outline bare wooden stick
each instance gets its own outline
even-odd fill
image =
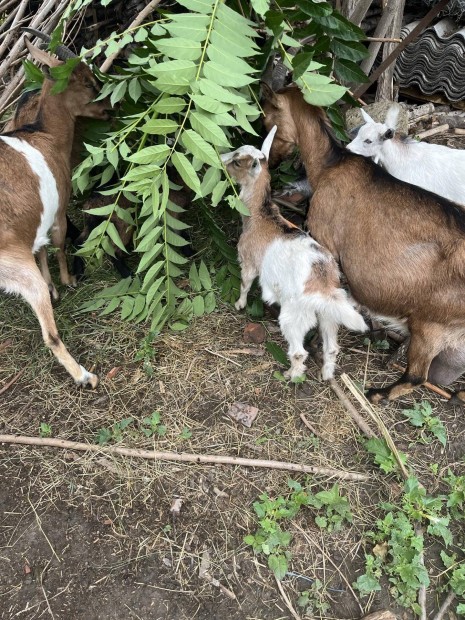
[[[368,41],[375,42],[386,42],[399,43],[403,40],[399,38],[378,37],[366,37],[367,42]]]
[[[28,0],[22,0],[21,4],[19,5],[13,20],[11,27],[7,33],[5,33],[3,42],[0,46],[0,57],[1,57],[10,44],[12,38],[16,29],[24,14],[26,8],[28,4]]]
[[[459,135],[465,135],[465,129],[461,128],[454,128],[453,131],[454,134]]]
[[[301,618],[298,614],[293,607],[291,602],[289,598],[285,592],[280,581],[275,577],[278,589],[285,604],[291,614],[295,620],[301,620]]]
[[[449,124],[446,123],[422,132],[416,134],[419,138],[423,138],[447,132],[449,129]]]
[[[153,451],[113,446],[101,446],[53,438],[45,438],[11,435],[0,435],[0,443],[9,443],[16,444],[54,447],[58,448],[99,453],[118,454],[151,460],[158,460],[212,464],[222,464],[285,470],[324,475],[338,477],[342,479],[358,481],[365,481],[369,478],[367,475],[321,467],[270,460],[256,459],[216,455],[203,455],[162,451]]]
[[[329,382],[331,388],[338,398],[350,416],[355,422],[365,435],[371,438],[377,437],[355,408],[336,381],[335,379],[331,379]]]
[[[318,437],[322,437],[320,433],[312,426],[303,413],[300,413],[300,418],[304,424],[314,435]]]
[[[239,367],[242,367],[242,365],[234,360],[231,359],[225,356],[220,353],[213,351],[207,348],[204,348],[205,351],[213,355],[221,358],[226,360],[227,361],[232,363]]]
[[[420,609],[420,620],[427,620],[426,601],[426,585],[421,585],[418,592],[418,602]],[[419,523],[415,524],[415,535],[423,538],[423,529]],[[420,558],[419,563],[424,567],[424,550],[422,550],[420,554]]]
[[[151,0],[129,25],[128,30],[135,28],[140,25],[143,21],[156,7],[159,4],[160,0]],[[111,67],[114,61],[118,56],[121,50],[117,50],[117,51],[109,56],[104,62],[100,68],[101,73],[106,73]]]
[[[372,405],[360,391],[356,387],[348,375],[344,374],[341,375],[341,379],[353,395],[370,417],[377,425],[382,435],[393,454],[396,460],[400,470],[405,480],[410,476],[404,464],[401,459],[398,451],[383,421]]]
[[[433,619],[434,620],[442,620],[446,611],[454,600],[455,598],[455,593],[451,590],[442,604],[438,612]]]
[[[11,380],[0,389],[0,395],[7,391],[17,380],[21,377],[25,370],[25,368],[22,368]]]
[[[388,30],[391,25],[394,13],[394,0],[388,0],[388,1],[383,10],[382,16],[379,21],[374,34],[375,36],[369,39],[373,42],[369,46],[368,50],[369,54],[368,57],[363,60],[360,66],[363,71],[368,74],[372,68],[378,53],[381,47],[381,43],[385,41],[384,38]]]

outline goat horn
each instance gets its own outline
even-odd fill
[[[65,61],[71,58],[75,58],[77,55],[66,46],[61,44],[55,49],[56,56],[61,60]],[[40,31],[33,28],[27,27],[23,27],[22,30],[31,34],[50,44],[51,38],[50,36]]]
[[[269,159],[269,155],[271,147],[275,134],[277,130],[277,126],[275,124],[272,129],[270,131],[265,139],[261,148],[261,150],[267,160]]]

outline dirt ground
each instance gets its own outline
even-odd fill
[[[382,473],[364,448],[362,435],[328,385],[317,380],[317,364],[310,358],[307,382],[298,385],[279,382],[272,373],[282,368],[262,345],[243,344],[243,330],[249,319],[222,302],[214,313],[196,320],[186,332],[166,333],[144,349],[145,328],[121,323],[117,317],[78,313],[79,306],[113,278],[107,264],[74,290],[64,290],[55,311],[59,331],[69,349],[84,365],[98,373],[102,380],[96,391],[78,389],[43,345],[35,317],[21,300],[0,296],[0,433],[39,436],[41,423],[47,425],[53,437],[96,444],[102,433],[114,432],[109,445],[285,461],[366,474],[366,482],[339,481],[341,492],[349,501],[354,521],[335,533],[318,528],[313,510],[305,507],[287,525],[292,536],[290,569],[279,588],[262,555],[255,555],[243,538],[258,529],[253,504],[264,491],[272,498],[289,495],[289,478],[310,486],[314,492],[332,487],[336,478],[238,466],[185,464],[41,447],[0,444],[0,616],[1,620],[51,618],[57,620],[273,620],[293,618],[357,619],[377,610],[391,610],[400,618],[412,618],[411,613],[396,606],[385,580],[382,591],[363,598],[351,586],[363,571],[364,554],[372,551],[366,535],[380,515],[379,502],[397,502],[401,492],[400,478]],[[448,469],[462,474],[465,455],[465,419],[463,410],[424,388],[378,409],[397,447],[407,453],[410,466],[431,495],[441,490],[441,478]],[[391,382],[400,372],[386,369],[386,360],[398,345],[389,340],[389,351],[375,346],[386,335],[373,333],[369,347],[363,335],[342,333],[338,373],[345,371],[360,388]],[[403,411],[421,400],[428,400],[448,431],[448,442],[444,449],[439,442],[425,443],[425,436],[408,422]],[[426,538],[425,562],[431,578],[427,612],[437,611],[445,595],[440,589],[443,569],[434,540]],[[226,414],[234,401],[254,405],[260,412],[250,429],[235,422]],[[325,611],[298,608],[297,599],[315,578],[321,582],[314,599],[329,606]],[[268,340],[284,346],[275,318],[268,311],[262,320]],[[165,432],[147,437],[140,429],[153,412],[158,412]],[[132,421],[117,436],[114,426],[131,417]],[[182,499],[180,513],[171,511],[175,499]],[[301,413],[311,423],[312,431],[302,422]],[[465,533],[454,532],[463,546]],[[201,575],[209,559],[208,579]]]

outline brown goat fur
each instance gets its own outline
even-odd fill
[[[393,178],[370,160],[352,153],[337,144],[332,134],[328,119],[322,110],[306,103],[298,89],[291,87],[276,93],[265,87],[265,125],[267,129],[276,124],[278,128],[269,159],[276,163],[298,146],[314,193],[310,205],[307,223],[310,232],[315,239],[329,250],[340,264],[355,299],[375,315],[406,321],[411,335],[406,372],[397,382],[383,389],[370,390],[368,396],[373,403],[385,398],[392,399],[407,393],[427,380],[430,364],[435,357],[435,367],[445,353],[460,358],[459,352],[465,347],[465,214],[458,205],[429,192]],[[463,393],[458,393],[458,398],[465,400]]]
[[[0,288],[8,293],[21,295],[31,306],[38,318],[45,343],[77,383],[94,387],[98,384],[98,377],[87,371],[77,363],[60,340],[55,323],[49,293],[50,285],[48,267],[42,275],[35,262],[34,253],[37,249],[40,253],[41,266],[44,267],[44,248],[46,241],[48,218],[54,217],[51,229],[52,241],[57,248],[61,279],[64,283],[74,283],[67,267],[64,246],[66,231],[66,209],[71,189],[70,158],[76,116],[107,118],[108,101],[93,102],[97,92],[96,82],[89,68],[81,62],[71,74],[67,88],[63,92],[54,95],[50,92],[54,82],[45,79],[38,101],[37,115],[33,123],[0,135],[0,197],[1,201],[0,220]],[[62,63],[27,42],[28,50],[35,59],[49,66],[57,66]]]

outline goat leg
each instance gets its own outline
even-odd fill
[[[53,283],[49,269],[48,263],[47,250],[45,245],[39,249],[38,256],[40,269],[42,276],[46,283],[48,287],[49,293],[54,302],[59,300],[59,294],[54,284]]]
[[[54,318],[48,287],[32,255],[25,252],[22,257],[17,249],[14,256],[0,255],[0,287],[8,292],[20,295],[27,301],[35,313],[39,321],[44,342],[78,385],[90,385],[93,389],[97,386],[99,381],[97,376],[89,372],[85,368],[78,364],[68,351],[59,336]]]
[[[60,273],[60,279],[63,285],[77,286],[77,281],[75,276],[69,273],[65,248],[65,243],[67,231],[67,223],[66,212],[59,212],[56,216],[51,235],[53,244],[57,249],[57,257]]]
[[[411,336],[407,356],[408,362],[406,370],[400,379],[385,388],[373,388],[367,391],[366,396],[369,401],[375,404],[388,400],[389,401],[409,393],[427,381],[429,368],[433,359],[440,351],[442,347],[442,334],[440,326],[431,324],[421,324],[415,327],[410,327]]]

